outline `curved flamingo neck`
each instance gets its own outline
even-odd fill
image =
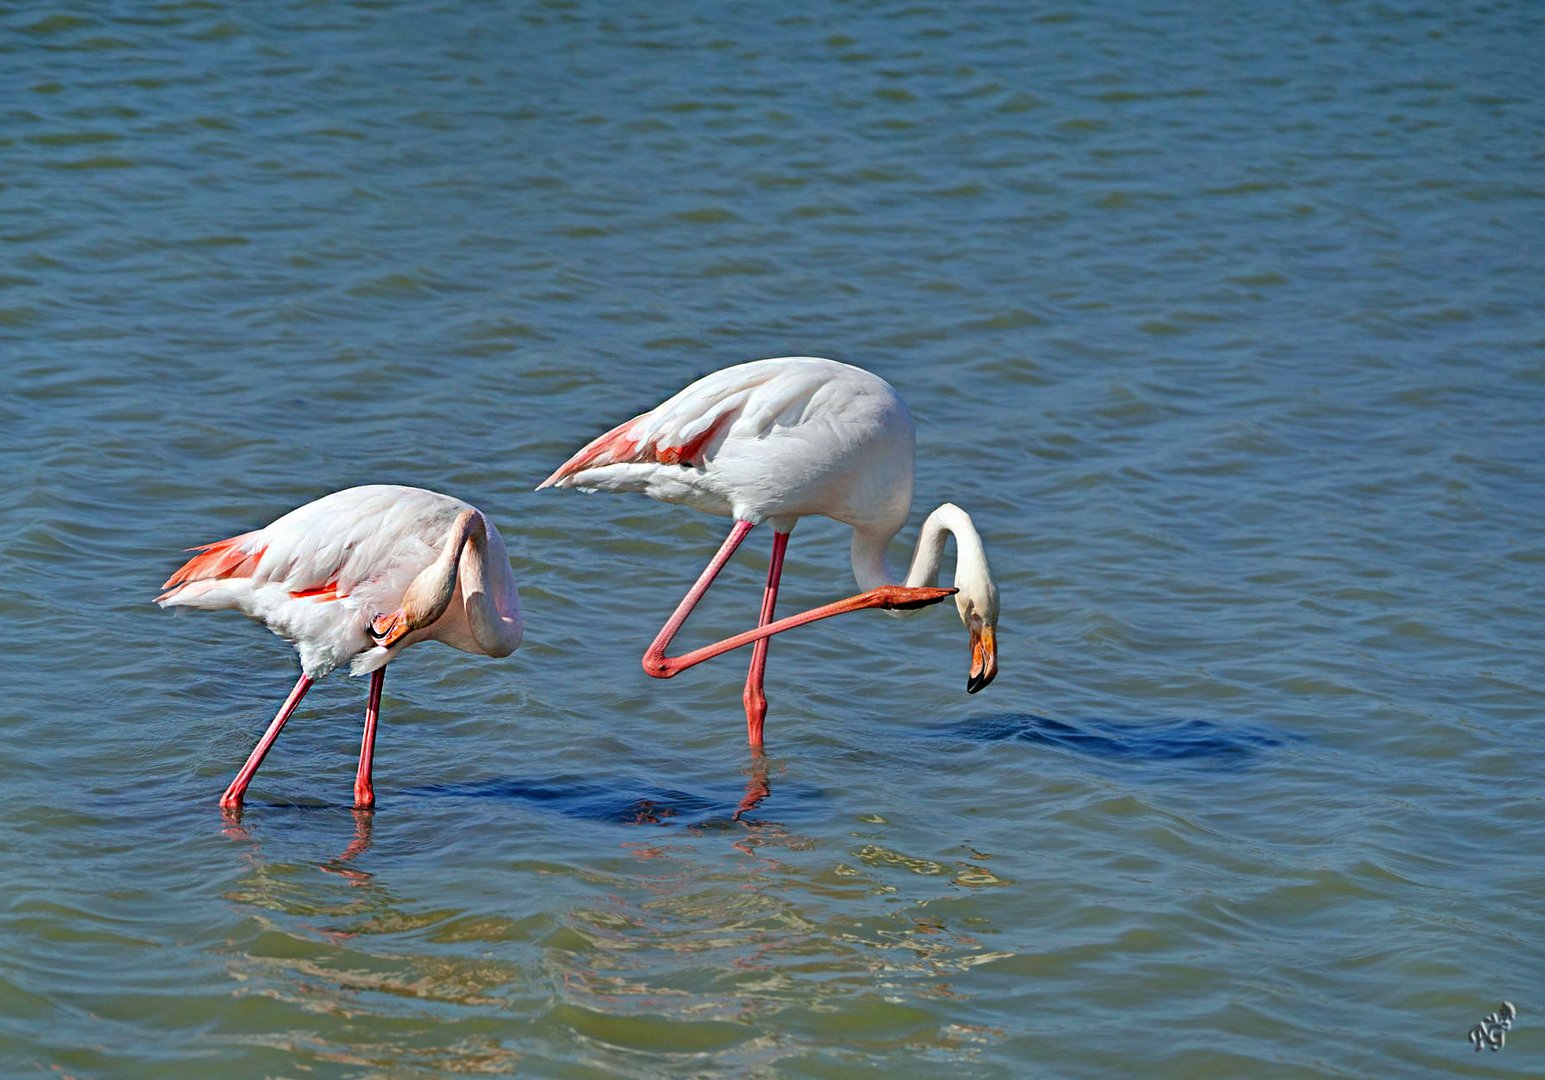
[[[506,560],[502,544],[493,542],[486,522],[478,510],[470,508],[461,513],[450,530],[440,556],[414,579],[403,595],[398,613],[410,632],[432,627],[447,611],[459,585],[467,627],[480,652],[500,658],[514,651],[524,636],[517,597],[507,565],[492,565]],[[403,635],[400,631],[380,641],[395,644]],[[385,627],[378,627],[376,633],[387,634]]]
[[[517,593],[502,545],[493,543],[481,515],[477,513],[475,526],[468,522],[468,535],[458,553],[458,575],[468,626],[475,641],[487,655],[498,657],[509,655],[520,645],[523,637],[523,626]]]
[[[913,588],[937,586],[947,537],[953,537],[956,545],[955,582],[988,576],[985,552],[981,539],[969,515],[953,503],[944,503],[935,509],[924,522],[905,579],[899,581],[890,569],[887,558],[887,548],[900,530],[866,529],[855,528],[851,548],[853,572],[860,589],[866,590],[898,584]],[[895,615],[908,614],[908,610],[892,610]]]

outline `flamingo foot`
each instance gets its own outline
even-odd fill
[[[938,603],[959,591],[957,588],[929,587],[881,586],[861,595],[871,601],[861,606],[879,608],[889,610],[909,610],[918,609]]]

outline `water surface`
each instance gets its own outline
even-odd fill
[[[1538,1076],[1541,1066],[1542,497],[1541,18],[1537,5],[1247,4],[1203,16],[1188,5],[980,5],[232,4],[13,6],[0,15],[0,625],[7,657],[0,776],[0,1072],[94,1077],[767,1076]],[[976,516],[1001,585],[1003,674],[983,695],[966,697],[967,638],[947,610],[901,622],[863,614],[805,629],[772,647],[767,758],[745,749],[739,657],[653,683],[637,660],[727,523],[646,500],[530,490],[582,442],[718,365],[802,352],[861,362],[901,388],[920,427],[917,521],[946,497]],[[214,803],[295,676],[287,646],[235,616],[160,612],[148,602],[185,547],[256,527],[309,498],[361,481],[422,484],[483,505],[507,537],[529,620],[527,645],[503,662],[427,647],[406,654],[387,679],[373,817],[347,806],[365,688],[338,676],[316,687],[259,776],[239,822]],[[789,547],[785,611],[850,592],[844,529],[807,520]],[[686,635],[703,642],[753,620],[770,537],[754,534]],[[1521,1010],[1505,1051],[1475,1055],[1464,1033],[1506,997]]]

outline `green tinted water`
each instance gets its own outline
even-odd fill
[[[1538,1075],[1540,1067],[1541,728],[1542,414],[1538,14],[1532,7],[1251,6],[1223,11],[859,5],[724,10],[721,5],[204,5],[11,9],[0,16],[0,608],[8,691],[0,708],[0,1072],[88,1077],[331,1076],[1253,1076]],[[657,684],[637,658],[721,537],[725,523],[644,500],[530,492],[573,448],[709,369],[763,355],[828,354],[876,369],[903,391],[919,424],[919,507],[957,500],[985,533],[1003,594],[1002,676],[968,699],[965,635],[951,615],[836,620],[772,648],[767,760],[745,751],[738,657]],[[223,820],[214,802],[294,678],[286,646],[234,616],[168,615],[148,603],[184,547],[253,527],[325,491],[372,480],[427,485],[484,505],[508,539],[529,622],[526,647],[502,663],[426,646],[394,665],[386,686],[373,818],[347,808],[365,688],[336,676],[314,690],[260,775],[240,823]],[[789,547],[786,611],[850,592],[844,530],[809,520]],[[703,642],[754,619],[769,538],[755,534],[686,634]],[[1507,997],[1521,1010],[1504,1052],[1475,1054],[1464,1033]]]

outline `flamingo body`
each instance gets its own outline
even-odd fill
[[[978,691],[996,675],[997,595],[979,538],[969,516],[951,504],[941,505],[926,520],[915,558],[903,584],[888,571],[886,549],[907,518],[912,498],[915,438],[909,411],[893,387],[877,375],[847,364],[816,357],[782,357],[736,365],[702,377],[652,409],[616,427],[583,447],[539,486],[634,492],[736,519],[730,535],[643,657],[646,671],[663,679],[731,648],[755,644],[744,697],[751,745],[759,747],[766,707],[763,683],[769,637],[803,623],[872,606],[900,615],[952,595],[971,634],[973,658],[968,690]],[[749,530],[764,521],[774,528],[774,545],[758,628],[674,659],[664,654],[670,641]],[[852,558],[855,575],[866,593],[774,622],[773,617],[787,537],[801,516],[823,515],[853,526]],[[946,532],[957,540],[956,589],[935,589]]]
[[[371,637],[368,624],[375,615],[397,609],[410,583],[440,556],[451,525],[463,511],[482,512],[460,499],[424,489],[391,485],[369,485],[335,492],[291,511],[265,527],[206,546],[170,578],[158,605],[239,610],[295,644],[305,673],[315,679],[348,662],[355,676],[379,669],[410,644],[433,639],[466,652],[501,655],[479,645],[470,631],[463,585],[459,580],[452,600],[439,620],[404,637],[386,649]],[[519,601],[504,541],[485,517],[494,603],[519,625]]]
[[[519,646],[523,632],[518,595],[502,536],[480,510],[456,498],[428,490],[392,485],[369,485],[336,492],[295,509],[264,527],[204,546],[166,581],[158,605],[239,610],[295,644],[303,672],[294,692],[222,802],[229,807],[239,806],[244,788],[286,719],[312,682],[347,662],[354,674],[373,676],[355,805],[373,806],[369,770],[384,665],[413,643],[432,639],[466,652],[505,657]]]
[[[785,533],[799,517],[820,514],[861,528],[884,528],[892,535],[905,521],[912,500],[914,428],[903,400],[885,380],[863,369],[818,357],[790,357],[748,362],[704,376],[654,408],[587,445],[542,485],[596,490],[640,492],[657,499],[747,521],[786,523]]]

